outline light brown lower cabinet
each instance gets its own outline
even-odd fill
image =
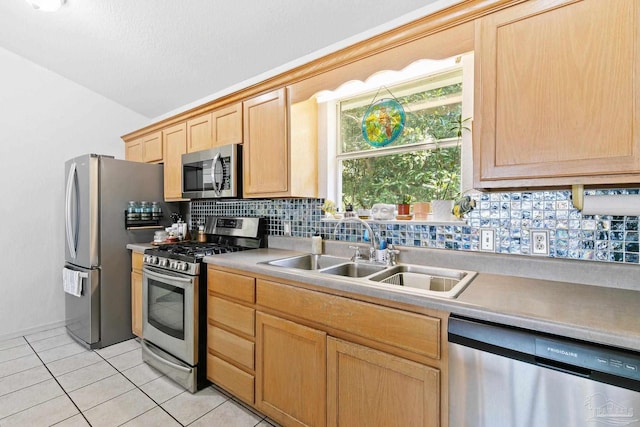
[[[287,426],[324,426],[326,422],[326,333],[286,320],[258,312],[256,316],[256,405],[259,410],[276,421]]]
[[[373,349],[330,337],[327,340],[327,426],[368,426],[403,427],[407,426],[424,427],[435,427],[440,425],[440,375],[439,370]]]
[[[247,272],[224,271],[208,266],[208,337],[207,378],[285,427],[313,426],[422,427],[447,427],[446,368],[446,313],[438,311],[413,312],[368,301],[362,301],[254,276]]]
[[[142,271],[143,253],[133,252],[132,253],[131,291],[132,328],[132,332],[137,336],[142,338]]]

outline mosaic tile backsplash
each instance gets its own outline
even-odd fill
[[[571,191],[547,191],[484,193],[472,195],[477,207],[458,224],[441,224],[412,221],[368,221],[377,239],[383,239],[395,245],[437,248],[452,250],[479,251],[481,227],[495,229],[496,253],[531,255],[531,230],[547,230],[549,234],[549,257],[639,264],[639,216],[583,215],[572,206]],[[286,228],[290,228],[290,234],[295,237],[310,237],[318,233],[325,239],[362,242],[364,229],[360,224],[354,223],[341,224],[334,236],[337,220],[325,220],[321,207],[324,199],[275,199],[271,200],[235,200],[231,201],[195,200],[189,203],[191,227],[197,227],[207,216],[262,216],[268,219],[268,231],[270,235],[287,235]],[[618,190],[588,190],[585,194],[640,194],[640,189]]]

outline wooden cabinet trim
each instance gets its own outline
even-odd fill
[[[440,360],[441,319],[425,316],[354,300],[293,287],[274,282],[258,279],[257,284],[257,304],[274,310],[314,322],[396,348],[428,357],[436,360]]]

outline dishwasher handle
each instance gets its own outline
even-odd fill
[[[542,367],[554,370],[563,373],[570,374],[585,378],[591,378],[593,371],[588,369],[573,365],[570,365],[555,361],[537,357],[535,359],[536,365]]]

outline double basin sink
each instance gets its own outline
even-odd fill
[[[468,285],[475,276],[476,272],[410,264],[400,264],[393,266],[371,263],[366,261],[354,262],[346,258],[327,255],[318,255],[307,254],[264,262],[267,265],[299,270],[305,270],[314,273],[352,278],[354,283],[400,292],[449,298],[456,298],[461,291]]]

